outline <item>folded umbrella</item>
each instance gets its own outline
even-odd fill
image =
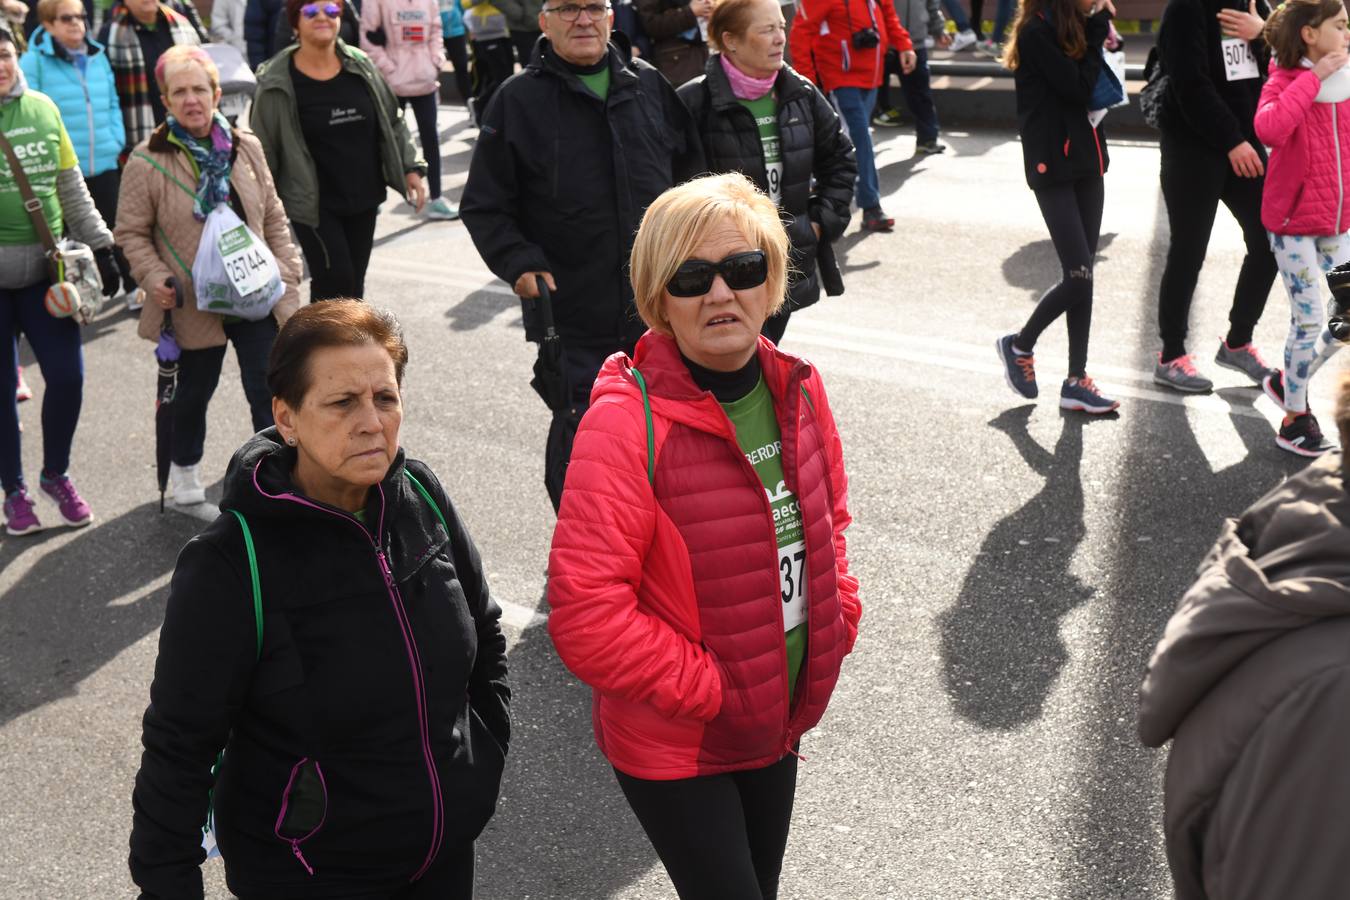
[[[534,374],[530,384],[551,410],[560,411],[568,409],[570,405],[570,393],[562,358],[563,350],[561,340],[555,329],[550,293],[542,276],[536,276],[536,283],[539,293],[536,303],[539,323],[544,334],[539,344],[539,352],[533,368]]]
[[[166,490],[171,462],[170,458],[173,432],[172,415],[172,405],[175,398],[181,351],[176,341],[172,319],[172,310],[165,310],[155,353],[158,369],[155,418],[157,475],[160,495],[160,513],[164,511]],[[164,283],[175,290],[177,308],[183,305],[182,291],[175,278],[171,277]]]

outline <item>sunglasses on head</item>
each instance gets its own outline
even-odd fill
[[[767,255],[761,249],[729,255],[718,262],[699,260],[689,260],[681,264],[666,286],[668,292],[674,297],[698,297],[706,294],[711,290],[715,276],[720,274],[728,287],[734,290],[745,290],[757,287],[765,283],[768,273]]]
[[[325,3],[309,3],[301,7],[301,13],[305,19],[313,19],[321,12],[327,17],[331,19],[338,19],[341,15],[342,9],[339,4],[332,2]]]

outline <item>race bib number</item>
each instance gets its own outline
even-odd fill
[[[246,297],[265,288],[271,278],[271,270],[267,258],[256,244],[246,226],[242,224],[222,233],[217,244],[227,277],[241,298]]]
[[[783,166],[782,161],[766,163],[768,192],[771,200],[777,205],[781,205],[781,188],[783,172]]]
[[[806,621],[806,551],[804,541],[799,541],[778,549],[779,561],[780,596],[782,601],[784,630],[786,632]]]
[[[1253,54],[1249,43],[1239,38],[1227,38],[1222,40],[1221,47],[1227,80],[1231,82],[1259,77],[1257,62]]]

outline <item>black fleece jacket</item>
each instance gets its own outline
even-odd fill
[[[1088,106],[1103,63],[1100,50],[1109,30],[1110,14],[1104,11],[1088,18],[1084,27],[1087,47],[1082,59],[1074,60],[1060,47],[1054,26],[1042,16],[1031,19],[1019,32],[1015,41],[1020,63],[1015,73],[1015,83],[1019,134],[1021,139],[1027,183],[1033,190],[1090,176],[1104,175],[1109,163],[1105,134],[1100,126],[1094,129],[1087,118]]]
[[[788,293],[788,310],[812,305],[819,297],[820,285],[817,273],[817,242],[811,222],[820,224],[824,243],[836,241],[847,227],[857,167],[853,144],[841,128],[838,114],[815,86],[785,64],[779,71],[774,87],[782,163],[781,208],[791,219],[786,225],[791,242],[792,273]],[[718,55],[706,64],[704,75],[682,86],[677,93],[690,111],[702,143],[704,157],[711,173],[742,172],[767,194],[768,182],[761,141],[753,115],[734,95]]]
[[[476,837],[494,811],[510,730],[504,640],[474,544],[433,473],[400,453],[383,482],[369,493],[363,524],[350,514],[299,496],[290,479],[296,454],[270,428],[251,439],[231,461],[222,506],[245,515],[257,553],[264,621],[261,655],[257,650],[250,572],[241,525],[226,512],[182,550],[174,573],[143,732],[144,753],[134,787],[130,868],[144,898],[201,898],[202,825],[206,818],[212,765],[222,747],[226,749],[214,793],[215,824],[229,888],[240,896],[306,898],[387,894],[408,883],[437,854]],[[448,523],[448,531],[408,478],[409,472],[427,488]]]
[[[511,285],[526,271],[550,271],[558,287],[552,296],[555,324],[565,341],[616,350],[630,345],[647,330],[635,311],[627,270],[633,240],[646,207],[666,189],[704,170],[699,145],[687,111],[661,73],[611,44],[608,53],[611,81],[607,99],[602,102],[552,50],[548,38],[540,38],[530,65],[501,85],[486,110],[461,201],[461,214],[479,253],[493,273]],[[527,337],[534,341],[543,336],[527,322]]]
[[[1265,148],[1255,134],[1253,122],[1269,61],[1269,49],[1261,38],[1248,43],[1257,63],[1260,77],[1228,81],[1223,54],[1223,38],[1216,14],[1222,9],[1239,7],[1245,12],[1247,5],[1223,0],[1170,0],[1164,12],[1158,38],[1159,61],[1168,80],[1162,106],[1161,126],[1164,132],[1201,143],[1224,155],[1244,141],[1249,142],[1265,160]],[[1257,12],[1265,19],[1271,14],[1265,0],[1257,0]]]

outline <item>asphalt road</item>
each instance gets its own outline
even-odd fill
[[[1009,133],[950,133],[947,156],[915,160],[912,135],[888,130],[879,154],[883,194],[901,226],[889,236],[846,235],[841,246],[849,292],[794,318],[784,344],[821,368],[842,432],[851,484],[850,558],[863,586],[863,629],[823,724],[806,737],[782,898],[1163,898],[1171,895],[1161,847],[1161,781],[1166,755],[1139,747],[1134,736],[1135,692],[1144,664],[1168,614],[1220,524],[1301,465],[1274,447],[1275,408],[1239,377],[1208,364],[1222,331],[1242,246],[1235,225],[1221,215],[1194,309],[1195,350],[1219,387],[1213,396],[1183,398],[1151,385],[1154,301],[1167,239],[1154,144],[1112,147],[1089,372],[1124,401],[1120,416],[1099,420],[1059,412],[1053,395],[1064,370],[1064,329],[1056,324],[1038,347],[1044,398],[1024,404],[1005,387],[992,348],[1057,278],[1057,264],[1021,170],[1019,145]],[[590,736],[589,693],[559,664],[543,627],[543,571],[554,519],[540,478],[547,413],[527,386],[531,353],[520,332],[518,302],[482,266],[461,223],[425,223],[390,201],[368,279],[369,298],[398,312],[410,341],[404,446],[437,470],[469,524],[507,611],[516,732],[498,814],[479,843],[479,897],[652,900],[674,895]],[[86,331],[86,400],[72,471],[98,517],[92,528],[0,540],[0,897],[103,898],[130,894],[125,859],[140,728],[175,553],[203,522],[182,513],[158,514],[154,487],[151,348],[124,312],[109,312]],[[229,453],[248,436],[248,418],[232,355],[212,405],[205,463],[215,499]],[[472,147],[462,114],[442,111],[448,195],[457,197]],[[1286,303],[1277,285],[1257,340],[1271,358],[1283,344]],[[39,404],[22,407],[30,478],[40,462]],[[218,860],[206,865],[209,897],[225,896]],[[1330,372],[1313,398],[1329,426]]]

